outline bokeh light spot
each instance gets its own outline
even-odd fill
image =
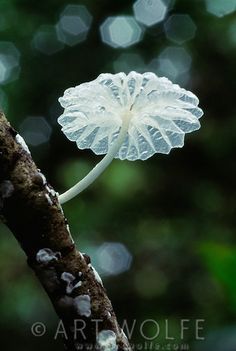
[[[5,78],[6,80],[7,74],[7,61],[6,63],[3,56],[2,58],[0,54],[0,82],[4,82]]]
[[[236,0],[206,0],[206,8],[208,12],[218,17],[222,17],[231,13],[235,11],[236,9]]]
[[[187,74],[191,67],[192,58],[189,54],[184,48],[172,46],[169,46],[162,51],[157,59],[152,60],[149,66],[150,69],[155,72],[160,76],[165,76],[174,81],[180,83],[179,79],[183,74]],[[182,84],[184,82],[181,80]]]
[[[91,26],[92,20],[92,16],[84,5],[68,5],[63,11],[60,16],[60,19],[56,27],[58,39],[62,42],[69,46],[73,46],[85,40],[87,37],[88,32]]]
[[[98,268],[102,275],[117,275],[126,271],[130,268],[132,260],[132,256],[124,244],[115,242],[106,242],[98,248],[97,252],[97,256]]]
[[[38,51],[46,55],[51,55],[56,53],[64,48],[64,45],[58,40],[56,30],[54,26],[50,25],[42,25],[35,34],[32,42],[32,46]]]
[[[233,46],[236,46],[236,21],[234,21],[230,26],[228,31],[228,35],[231,43]]]
[[[137,0],[133,6],[133,8],[136,20],[147,26],[151,26],[156,24],[164,20],[165,17],[167,12],[167,7],[163,0]]]
[[[20,71],[20,66],[19,61],[20,57],[20,53],[13,43],[7,41],[5,41],[0,42],[0,83],[2,84],[6,84],[17,79],[18,79]]]
[[[176,14],[178,15],[173,15],[168,19],[164,25],[166,35],[168,39],[175,43],[180,44],[181,44],[194,38],[196,31],[197,28],[195,24],[189,15],[181,14]]]
[[[48,123],[44,117],[38,116],[27,117],[21,124],[20,127],[20,133],[23,137],[27,143],[33,146],[37,146],[42,144],[48,142],[50,138],[52,130],[50,125]]]
[[[140,41],[141,39],[143,30],[138,24],[132,16],[119,16],[117,17],[108,17],[105,21],[100,27],[101,36],[103,42],[110,46],[114,48],[118,48],[120,47],[125,48],[130,46]]]

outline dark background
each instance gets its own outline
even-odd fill
[[[181,343],[189,344],[189,349],[196,351],[236,351],[236,254],[235,235],[236,213],[236,170],[235,161],[236,129],[236,2],[232,0],[190,0],[163,1],[168,7],[164,20],[148,27],[139,21],[130,29],[137,41],[129,36],[127,27],[121,26],[107,45],[101,37],[100,27],[109,16],[134,16],[132,1],[90,0],[70,3],[85,6],[90,15],[82,7],[65,9],[69,3],[63,0],[0,0],[0,104],[11,122],[23,135],[29,146],[34,159],[55,189],[61,192],[85,175],[100,158],[89,151],[80,151],[61,134],[57,119],[62,111],[57,100],[67,88],[94,79],[103,72],[153,71],[159,75],[164,75],[197,95],[204,113],[201,130],[187,136],[184,148],[173,150],[168,156],[159,154],[144,162],[114,161],[108,170],[85,192],[64,206],[75,239],[80,250],[91,255],[94,265],[101,274],[120,321],[127,319],[131,325],[137,319],[132,342],[144,343],[139,324],[148,319],[153,319],[159,324],[161,331],[155,342],[165,350],[181,349]],[[0,224],[0,307],[1,345],[20,350],[63,350],[61,343],[53,339],[58,321],[46,296],[26,264],[24,255],[8,230]],[[48,332],[42,337],[31,336],[31,325],[39,321],[45,323]],[[202,335],[206,341],[196,341],[195,319],[204,319]],[[184,340],[180,340],[180,319],[189,319],[189,329],[185,334]],[[145,325],[145,335],[152,337],[155,333],[155,323],[150,322]],[[171,342],[165,338],[165,319],[169,324],[169,335],[176,337]],[[121,38],[123,47],[111,47]],[[146,0],[145,6],[153,6],[154,0]],[[74,21],[75,25],[69,28],[74,34],[68,32],[68,25]]]

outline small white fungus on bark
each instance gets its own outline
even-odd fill
[[[42,179],[43,185],[46,185],[47,183],[46,176],[45,178],[44,174],[39,171],[38,174]]]
[[[41,264],[47,264],[52,261],[55,260],[57,261],[61,256],[62,255],[58,252],[54,252],[50,249],[49,248],[45,248],[40,250],[39,250],[36,256],[36,261]]]
[[[58,196],[58,193],[53,189],[48,186],[46,186],[46,189],[48,192],[49,193],[54,197]]]
[[[111,330],[102,330],[102,331],[98,333],[97,340],[97,344],[99,347],[101,351],[117,351],[118,349],[118,347],[116,343],[116,334]]]
[[[90,264],[87,265],[92,269],[92,270],[94,274],[96,281],[102,285],[103,287],[103,283],[102,280],[100,276],[94,267]]]
[[[66,292],[66,293],[70,295],[73,291],[75,289],[81,286],[82,285],[82,281],[78,281],[75,285],[74,282],[76,279],[71,273],[67,272],[63,272],[61,276],[61,279],[67,283]]]
[[[45,196],[50,206],[54,205],[53,204],[53,202],[48,194],[45,194]]]
[[[80,316],[90,317],[91,315],[91,300],[89,295],[81,295],[74,298],[74,305],[77,311]]]
[[[15,138],[17,143],[21,145],[24,150],[29,154],[31,154],[27,145],[25,142],[25,141],[18,133]]]
[[[66,282],[69,283],[73,282],[75,279],[74,275],[70,274],[72,273],[67,272],[63,272],[61,276],[61,279]]]
[[[67,230],[70,235],[71,235],[70,228],[68,224],[67,223],[66,228]]]

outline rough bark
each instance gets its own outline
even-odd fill
[[[77,349],[78,345],[93,345],[95,349],[97,335],[96,326],[99,332],[107,330],[103,336],[116,336],[117,347],[113,345],[109,350],[130,350],[129,343],[119,326],[110,301],[103,286],[90,263],[90,258],[86,255],[79,252],[76,248],[70,233],[68,224],[58,200],[57,194],[47,182],[45,177],[37,167],[22,140],[0,111],[0,214],[3,221],[9,228],[18,241],[27,256],[29,266],[33,269],[48,295],[56,311],[66,330],[68,340],[65,339],[65,345],[67,349],[73,351]],[[83,331],[85,337],[79,332],[74,339],[74,327],[77,320],[82,320],[85,327]],[[100,344],[101,349],[106,350],[105,346]]]

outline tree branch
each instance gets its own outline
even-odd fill
[[[4,116],[0,111],[0,212],[1,218],[10,229],[27,255],[29,265],[34,271],[44,288],[65,328],[68,339],[65,339],[65,345],[67,349],[73,351],[77,349],[80,344],[85,349],[88,344],[104,351],[129,350],[129,342],[119,326],[110,301],[96,271],[92,267],[88,256],[77,251],[70,233],[68,224],[58,200],[57,194],[47,182],[45,177],[35,164],[23,140],[10,125]],[[83,333],[77,333],[76,339],[74,332],[76,320],[82,321],[84,326]]]

